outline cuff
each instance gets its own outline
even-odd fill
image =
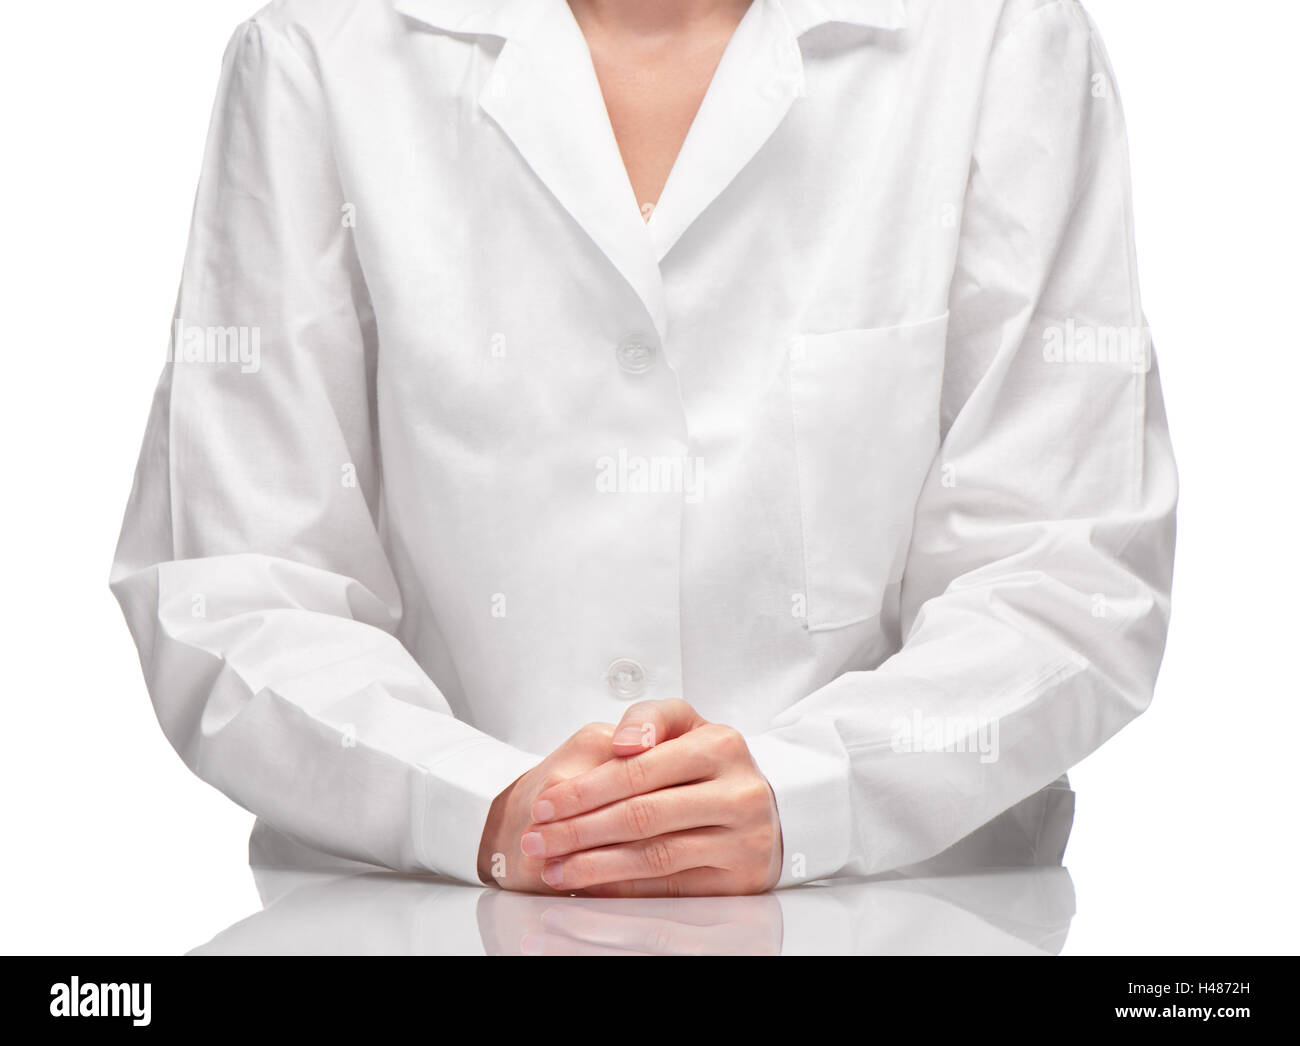
[[[752,756],[773,790],[780,819],[784,853],[779,888],[830,877],[844,867],[850,856],[852,833],[850,798],[850,761],[837,732],[831,722],[806,721],[746,739]]]
[[[464,745],[437,761],[428,769],[424,792],[424,808],[418,812],[417,837],[420,841],[424,865],[436,873],[476,885],[482,885],[478,872],[478,854],[483,831],[492,802],[508,785],[541,762],[538,757],[489,738]]]

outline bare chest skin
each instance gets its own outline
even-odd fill
[[[650,19],[631,25],[606,19],[591,0],[569,0],[585,36],[623,163],[641,211],[647,221],[661,194],[679,152],[730,39],[748,7],[749,0],[712,5],[707,13],[688,21]]]

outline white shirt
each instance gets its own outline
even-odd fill
[[[705,718],[740,728],[777,798],[786,853],[781,883],[890,870],[930,857],[1058,776],[1147,706],[1164,645],[1173,551],[1176,474],[1137,288],[1124,123],[1104,50],[1075,0],[755,0],[737,30],[648,223],[624,171],[583,37],[563,0],[278,0],[237,30],[225,59],[177,308],[173,345],[156,396],[112,577],[166,735],[195,772],[282,832],[344,857],[475,881],[479,839],[491,799],[586,721],[616,722],[631,699],[685,697]]]

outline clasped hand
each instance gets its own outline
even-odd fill
[[[707,722],[684,700],[642,702],[630,707],[617,727],[598,723],[583,727],[532,770],[518,779],[495,799],[483,833],[479,857],[479,877],[513,891],[576,893],[605,897],[754,894],[772,888],[779,879],[783,853],[780,823],[772,790],[752,758],[742,734],[730,727]]]

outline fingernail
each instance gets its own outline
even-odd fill
[[[552,802],[545,800],[540,800],[534,806],[532,812],[533,822],[540,823],[551,820],[554,816],[554,808]]]
[[[632,727],[626,727],[618,730],[615,734],[613,740],[613,744],[621,746],[644,746],[644,737],[643,732],[640,728]]]
[[[563,883],[563,864],[559,861],[553,861],[546,865],[542,873],[542,879],[550,886],[557,889],[561,887]]]
[[[530,832],[523,835],[521,841],[521,847],[524,854],[530,857],[544,857],[546,849],[544,837],[540,833]]]
[[[523,955],[536,956],[544,955],[545,951],[543,935],[530,933],[525,935],[521,941],[521,951]]]

